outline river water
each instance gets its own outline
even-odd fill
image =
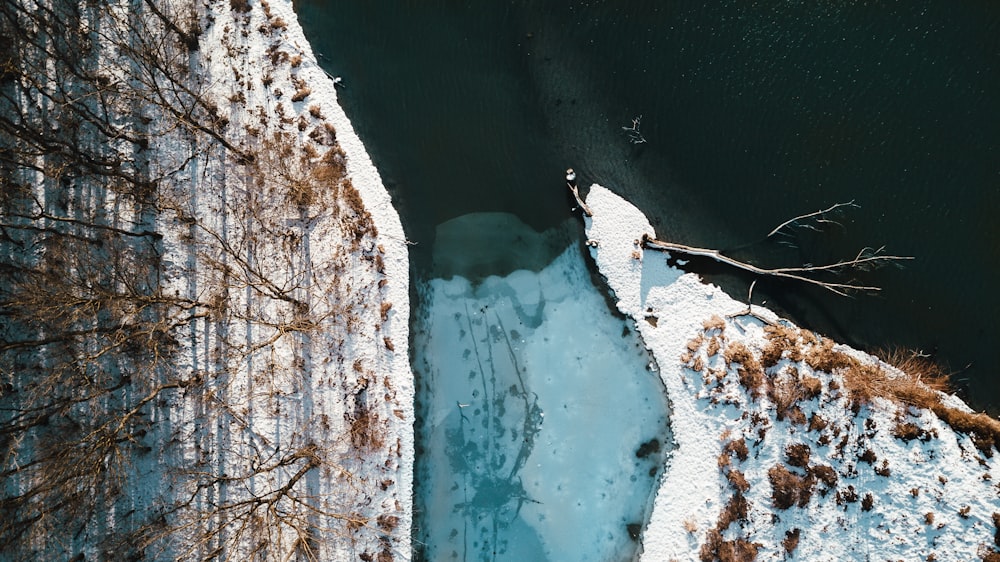
[[[315,51],[328,71],[345,79],[340,99],[388,184],[411,240],[415,285],[460,271],[443,272],[433,258],[440,224],[470,213],[512,213],[538,233],[561,225],[570,215],[561,177],[566,166],[577,168],[583,186],[596,181],[624,195],[647,213],[661,238],[723,250],[766,266],[807,264],[854,256],[860,248],[885,246],[890,253],[917,257],[903,267],[868,272],[858,279],[883,288],[878,294],[845,299],[812,287],[761,279],[753,297],[802,325],[865,350],[901,346],[924,351],[955,374],[961,395],[975,408],[1000,412],[1000,383],[993,354],[1000,346],[1000,220],[1000,39],[1000,3],[971,0],[909,0],[904,2],[850,3],[806,0],[765,2],[474,1],[302,0],[295,5]],[[774,226],[791,217],[850,200],[858,205],[820,233],[801,232],[788,247],[763,238]],[[529,259],[512,252],[464,274],[471,280],[504,275],[523,268],[541,272],[563,248]],[[695,260],[689,266],[736,295],[745,295],[752,278]],[[636,144],[625,130],[636,117],[644,143]],[[415,293],[415,318],[420,314],[420,295]]]

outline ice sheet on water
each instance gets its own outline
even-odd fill
[[[653,439],[668,444],[666,398],[658,377],[647,369],[650,360],[637,337],[608,308],[599,290],[593,285],[578,244],[572,244],[540,272],[518,270],[504,277],[490,276],[475,284],[463,277],[439,278],[418,285],[423,309],[414,330],[414,365],[421,383],[417,485],[417,548],[426,560],[618,560],[628,558],[637,545],[628,535],[628,525],[643,524],[662,461],[662,452],[638,458],[639,447]]]

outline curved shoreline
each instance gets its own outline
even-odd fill
[[[747,306],[694,275],[669,266],[663,253],[643,250],[641,236],[655,234],[643,212],[610,191],[595,184],[586,201],[595,214],[585,220],[593,258],[615,294],[619,309],[635,320],[644,341],[655,356],[671,402],[671,423],[676,445],[655,498],[652,517],[643,534],[643,560],[712,559],[736,552],[751,559],[784,560],[793,550],[796,559],[837,560],[866,558],[968,560],[994,552],[994,533],[1000,532],[1000,488],[991,483],[1000,476],[1000,461],[993,446],[967,428],[959,432],[928,409],[902,404],[890,394],[870,394],[858,400],[849,367],[818,368],[833,361],[859,367],[866,377],[885,376],[887,381],[906,381],[911,377],[875,358],[796,327],[761,306],[752,308],[757,318],[746,315]],[[970,413],[968,407],[953,395],[937,394],[942,410]],[[788,389],[802,393],[780,405]],[[924,396],[935,394],[915,381]]]
[[[324,115],[336,128],[337,142],[347,155],[347,175],[360,194],[365,208],[371,214],[378,233],[376,237],[384,251],[384,277],[388,282],[383,290],[392,306],[391,313],[381,329],[388,332],[394,348],[388,350],[377,341],[372,342],[379,372],[390,377],[395,401],[400,407],[389,420],[388,441],[397,441],[399,448],[399,470],[393,486],[385,499],[394,502],[400,516],[393,534],[402,547],[409,548],[412,519],[412,490],[414,455],[413,427],[414,415],[414,381],[409,362],[409,260],[405,234],[398,214],[376,168],[338,100],[334,82],[319,65],[299,22],[290,0],[270,0],[273,14],[283,18],[287,25],[283,32],[304,56],[298,73],[311,89],[309,104],[320,106]]]

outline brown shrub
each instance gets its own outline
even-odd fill
[[[756,400],[762,395],[767,379],[759,362],[748,348],[740,342],[734,342],[727,346],[724,356],[730,367],[738,363],[737,370],[740,382],[750,393],[752,398]]]
[[[726,475],[729,482],[741,493],[748,491],[750,486],[743,473],[736,469],[730,469]]]
[[[936,415],[955,430],[961,432],[969,434],[972,438],[975,445],[988,456],[991,456],[994,448],[1000,448],[1000,422],[986,414],[966,412],[945,406],[939,402],[930,408]]]
[[[862,461],[867,463],[870,465],[878,460],[876,454],[870,448],[866,448],[864,452],[857,458]]]
[[[714,313],[709,319],[703,321],[703,329],[707,332],[713,330],[724,331],[726,324],[724,319]]]
[[[300,102],[302,101],[311,94],[311,89],[304,86],[300,86],[293,95],[291,99],[292,102]]]
[[[772,488],[772,501],[775,508],[782,509],[787,509],[794,505],[801,507],[807,505],[811,497],[815,484],[815,480],[811,475],[801,476],[791,472],[779,463],[769,470],[768,475]]]
[[[801,380],[802,387],[804,388],[807,399],[813,399],[817,397],[822,393],[823,387],[823,383],[819,378],[807,375],[804,375]]]
[[[934,523],[935,517],[934,513],[932,512],[927,512],[924,516],[924,521],[926,525],[931,525]]]
[[[891,476],[891,470],[888,464],[888,460],[883,459],[882,464],[874,468],[875,473],[880,476],[887,477]]]
[[[856,503],[858,500],[858,495],[856,490],[853,485],[848,485],[847,489],[843,490],[838,490],[836,497],[836,503],[840,505],[845,502],[848,503]]]
[[[806,425],[807,419],[803,411],[798,405],[794,405],[786,412],[786,416],[791,423],[802,426]]]
[[[721,562],[750,562],[755,561],[761,544],[757,543],[752,543],[742,537],[734,540],[722,542],[718,551],[718,560]]]
[[[742,537],[731,541],[725,541],[718,530],[712,529],[707,533],[706,540],[699,553],[699,557],[702,562],[718,561],[723,562],[751,562],[755,560],[760,547],[760,543],[751,543]]]
[[[380,307],[380,316],[382,321],[385,322],[388,318],[388,314],[392,307],[392,304],[389,302],[383,302]]]
[[[836,472],[830,465],[813,465],[807,469],[810,475],[825,485],[829,489],[833,489],[837,487],[838,477]]]
[[[686,346],[689,351],[694,352],[699,350],[704,340],[703,335],[699,334],[687,342]]]
[[[371,216],[365,207],[360,194],[354,186],[351,180],[347,178],[341,184],[341,196],[350,212],[344,213],[341,220],[344,231],[350,237],[352,244],[352,249],[356,250],[365,236],[375,237],[378,233]]]
[[[870,493],[866,493],[861,503],[861,507],[862,511],[868,512],[873,509],[874,501],[874,496]]]
[[[338,146],[327,151],[318,165],[313,170],[313,174],[316,179],[327,184],[337,187],[342,179],[346,176],[346,156],[343,150]]]
[[[823,431],[828,426],[829,422],[819,414],[814,413],[809,420],[809,431]]]
[[[391,532],[393,530],[398,526],[399,522],[399,518],[395,515],[383,514],[377,517],[377,523],[378,527],[387,532]]]
[[[745,461],[748,457],[749,452],[744,438],[740,438],[740,439],[727,442],[723,449],[724,454],[731,454],[735,453],[737,457],[740,461]]]
[[[726,506],[721,512],[717,528],[720,532],[726,530],[732,523],[746,520],[749,508],[749,504],[742,493],[738,492],[731,497]]]
[[[706,352],[709,357],[714,357],[718,353],[721,348],[720,337],[712,336],[709,341]]]
[[[230,4],[231,10],[242,13],[246,13],[252,10],[247,0],[230,0]]]
[[[800,361],[802,356],[799,343],[799,330],[783,326],[773,326],[769,325],[764,328],[767,343],[762,351],[761,362],[765,369],[773,368],[782,358],[786,353],[792,361]]]
[[[992,515],[992,521],[996,529],[994,537],[994,541],[997,546],[1000,546],[1000,513],[994,512]]]
[[[795,528],[786,532],[785,537],[782,541],[782,545],[786,553],[792,554],[798,546],[801,534],[801,530],[799,528]]]
[[[370,407],[358,406],[352,414],[344,414],[350,424],[350,437],[352,445],[359,450],[375,450],[380,449],[384,446],[385,430],[377,415]]]
[[[804,443],[796,443],[786,447],[785,451],[787,463],[791,466],[803,468],[808,467],[811,453],[810,447]]]
[[[897,421],[891,433],[896,437],[907,442],[917,439],[924,441],[928,441],[932,435],[922,428],[913,423],[897,420]]]

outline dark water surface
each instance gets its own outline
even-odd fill
[[[512,212],[540,231],[569,216],[560,176],[569,164],[580,172],[582,184],[598,181],[629,198],[647,213],[662,238],[722,249],[772,265],[785,261],[814,263],[854,255],[860,247],[885,245],[891,253],[917,256],[904,269],[880,270],[863,279],[884,288],[880,295],[845,299],[809,287],[761,281],[753,296],[803,325],[864,349],[903,346],[924,350],[957,374],[965,398],[975,407],[1000,412],[1000,387],[995,355],[1000,346],[1000,220],[1000,3],[956,0],[842,3],[819,0],[774,2],[601,2],[302,0],[296,6],[311,43],[327,69],[346,81],[340,99],[391,189],[410,239],[419,243],[412,257],[419,277],[428,266],[436,225],[467,212]],[[862,205],[824,236],[801,239],[795,252],[755,242],[784,219],[851,199]],[[706,265],[704,273],[736,295],[744,294],[750,279]],[[639,114],[646,144],[631,145],[621,129]]]

